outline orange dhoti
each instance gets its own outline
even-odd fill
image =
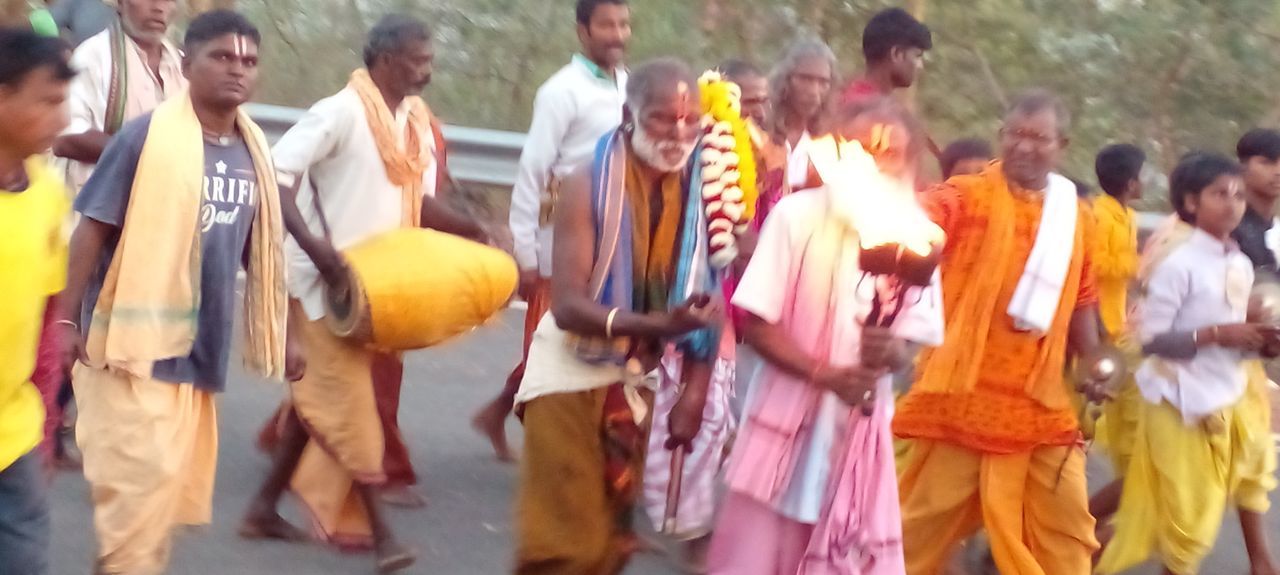
[[[339,339],[331,333],[322,320],[308,322],[296,300],[292,304],[290,329],[295,331],[304,347],[307,363],[306,376],[290,385],[292,406],[310,437],[292,479],[291,487],[312,517],[317,534],[327,542],[344,547],[369,547],[372,543],[372,533],[367,512],[355,488],[357,484],[380,485],[386,481],[383,464],[385,446],[372,377],[375,352]]]
[[[94,508],[94,526],[99,546],[97,568],[102,574],[153,575],[166,572],[174,527],[186,525],[201,525],[210,523],[218,444],[216,410],[212,394],[189,385],[136,378],[78,365],[72,375],[79,415],[77,421],[77,443],[82,453],[84,475],[89,484]]]
[[[1091,569],[1091,554],[1099,547],[1094,537],[1094,518],[1088,514],[1084,451],[1078,446],[1047,446],[1016,454],[982,453],[944,442],[916,440],[900,477],[904,543],[908,574],[930,575],[940,573],[955,545],[985,525],[997,567],[1005,575],[1087,575]]]
[[[1005,575],[1088,575],[1097,543],[1088,506],[1084,460],[1076,414],[1063,377],[1070,324],[1077,312],[1090,314],[1097,297],[1090,257],[1093,217],[1087,206],[1077,202],[1074,236],[1039,238],[1048,194],[1020,189],[1004,178],[1002,165],[997,161],[975,176],[957,177],[923,195],[921,202],[948,236],[941,266],[946,327],[944,345],[924,353],[919,378],[901,401],[894,421],[894,433],[915,443],[899,475],[905,558],[909,575],[931,575],[940,572],[953,545],[985,525],[998,569]],[[1015,318],[1015,297],[1038,241],[1073,242],[1058,298],[1039,298],[1035,315],[1053,312],[1049,323],[1032,330],[1023,317]]]

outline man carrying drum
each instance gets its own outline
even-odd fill
[[[412,565],[415,553],[399,545],[383,518],[380,488],[389,480],[385,446],[399,439],[397,430],[384,431],[379,412],[386,407],[375,384],[375,373],[387,368],[394,372],[393,394],[398,398],[402,365],[398,356],[375,352],[335,336],[324,323],[324,289],[348,290],[349,274],[336,249],[345,249],[385,232],[407,227],[429,227],[483,241],[485,233],[476,222],[456,214],[433,197],[445,169],[440,131],[420,94],[430,81],[434,53],[427,25],[407,15],[387,15],[371,30],[363,53],[366,67],[355,71],[345,89],[318,102],[272,149],[285,198],[295,195],[301,222],[285,216],[293,240],[286,245],[289,276],[291,342],[301,345],[307,361],[306,375],[292,384],[282,415],[272,470],[248,510],[240,531],[243,537],[299,540],[304,535],[279,517],[276,506],[285,489],[291,487],[311,514],[324,541],[344,547],[373,547],[380,572],[389,572]]]

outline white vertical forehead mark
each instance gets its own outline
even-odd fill
[[[234,43],[235,56],[239,59],[244,58],[247,54],[247,37],[242,35],[236,35]]]
[[[688,113],[689,85],[684,81],[679,81],[676,86],[677,96],[680,112],[682,116]]]

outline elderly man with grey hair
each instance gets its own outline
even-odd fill
[[[75,194],[87,181],[110,139],[126,122],[151,111],[168,98],[187,88],[187,81],[181,70],[182,56],[177,46],[166,37],[177,13],[177,0],[112,0],[108,5],[115,6],[119,13],[104,30],[79,44],[71,60],[72,66],[78,72],[68,95],[69,124],[54,144],[53,153],[66,162],[66,180]]]
[[[824,130],[823,122],[829,117],[834,96],[832,88],[837,67],[837,61],[831,49],[820,40],[812,39],[794,42],[773,70],[769,82],[773,113],[770,134],[774,141],[784,143],[788,152],[786,180],[789,187],[796,190],[808,187],[810,137]]]
[[[312,512],[323,539],[336,545],[373,547],[381,573],[412,565],[415,554],[399,545],[383,518],[381,490],[391,474],[384,447],[399,439],[394,423],[395,409],[383,414],[388,399],[397,404],[402,367],[398,357],[379,353],[335,337],[324,324],[323,286],[343,288],[348,276],[339,251],[382,233],[406,226],[429,227],[483,241],[486,234],[476,222],[456,214],[434,197],[446,167],[440,128],[420,95],[430,81],[434,56],[431,34],[424,22],[408,16],[388,15],[371,29],[364,51],[365,68],[354,71],[346,88],[316,104],[272,149],[283,198],[297,204],[285,211],[285,223],[292,237],[286,246],[290,303],[290,343],[300,345],[307,365],[291,366],[291,394],[278,416],[279,433],[272,470],[250,507],[240,530],[243,537],[295,540],[304,536],[277,514],[278,500],[289,485]],[[395,376],[389,381],[378,381],[389,371]]]
[[[551,310],[534,332],[527,369],[516,398],[525,426],[525,446],[516,512],[517,548],[516,573],[620,573],[636,546],[628,521],[638,494],[646,434],[643,428],[652,403],[651,374],[669,344],[682,352],[684,393],[670,413],[668,449],[687,449],[701,422],[722,308],[702,286],[676,280],[707,273],[705,250],[695,250],[697,213],[701,208],[700,192],[687,188],[689,161],[698,139],[700,111],[697,82],[689,68],[678,60],[662,59],[637,67],[629,80],[623,126],[604,135],[592,160],[568,176],[556,207]]]

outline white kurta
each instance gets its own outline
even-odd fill
[[[112,72],[112,52],[109,31],[103,31],[83,42],[73,53],[71,64],[78,74],[71,81],[68,92],[69,122],[62,135],[72,135],[105,130]],[[187,82],[181,71],[181,53],[172,42],[164,39],[158,76],[147,66],[145,52],[131,39],[126,38],[127,96],[124,117],[126,122],[153,110],[166,99],[187,87]],[[91,174],[93,165],[66,160],[67,182],[71,192],[78,192]]]
[[[627,75],[621,68],[616,73],[616,80],[601,78],[581,56],[575,56],[571,62],[562,68],[540,87],[535,98],[532,121],[520,159],[517,179],[512,196],[509,224],[513,237],[515,258],[521,270],[537,269],[542,277],[551,277],[552,227],[540,225],[541,207],[551,180],[561,180],[576,168],[592,159],[597,142],[604,134],[620,125],[625,94]]]
[[[401,187],[392,183],[388,177],[362,103],[356,92],[349,87],[316,103],[277,143],[272,150],[280,184],[287,187],[301,178],[297,199],[298,208],[312,234],[323,235],[323,230],[313,196],[317,194],[336,249],[344,249],[380,233],[401,227],[403,205]],[[291,236],[286,243],[285,252],[288,269],[288,285],[290,296],[299,299],[308,318],[314,321],[323,317],[323,284],[315,265]],[[422,188],[424,195],[435,195],[437,161],[424,171]],[[398,130],[407,130],[409,105],[405,101],[395,112]],[[435,140],[430,128],[418,138],[424,149],[434,154]]]
[[[1197,228],[1184,243],[1176,248],[1156,267],[1147,283],[1145,295],[1139,305],[1138,329],[1143,342],[1170,332],[1190,332],[1218,325],[1245,322],[1254,273],[1251,262],[1234,243],[1220,241]],[[1243,397],[1247,384],[1243,352],[1214,345],[1199,348],[1194,358],[1183,360],[1162,359],[1145,361],[1135,374],[1135,380],[1145,400],[1156,405],[1166,401],[1179,410],[1188,424],[1236,403]]]

